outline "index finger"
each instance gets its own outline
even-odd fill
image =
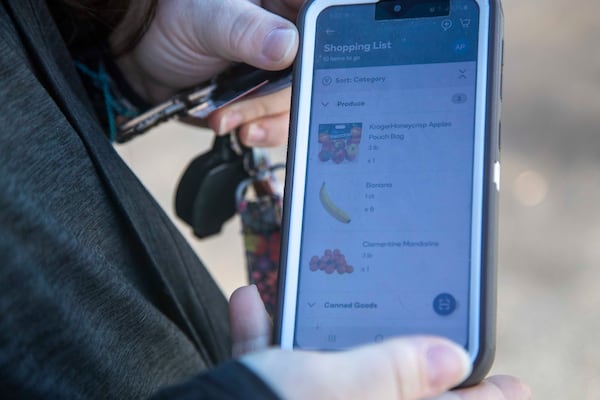
[[[225,134],[236,128],[260,118],[278,115],[290,110],[291,89],[289,87],[282,90],[263,96],[247,99],[240,100],[214,112],[208,118],[208,125],[218,134]]]

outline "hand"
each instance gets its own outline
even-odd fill
[[[256,1],[242,0],[159,0],[154,18],[144,36],[135,48],[116,60],[130,83],[149,102],[159,102],[168,98],[181,89],[186,88],[207,80],[223,70],[233,62],[244,62],[262,69],[273,70],[285,69],[294,59],[298,44],[298,32],[291,22],[260,7]],[[110,43],[120,43],[130,28],[126,20],[112,33]]]
[[[465,351],[444,339],[429,337],[404,337],[339,353],[324,353],[297,351],[292,352],[273,349],[265,351],[269,338],[270,323],[255,286],[239,288],[232,296],[230,302],[230,315],[233,343],[233,354],[265,381],[277,393],[284,398],[331,398],[360,399],[365,398],[414,400],[438,396],[435,400],[525,400],[531,397],[529,388],[515,378],[507,376],[490,377],[475,387],[450,392],[446,391],[463,380],[471,370]]]
[[[218,134],[226,134],[237,127],[241,141],[249,146],[262,147],[272,147],[282,145],[287,142],[287,135],[289,128],[291,89],[288,88],[266,96],[236,102],[213,113],[208,118],[208,126]]]
[[[290,18],[294,17],[303,0],[267,0],[261,3],[257,0],[180,0],[176,1],[160,0],[152,23],[140,42],[132,51],[119,58],[117,62],[131,86],[144,98],[151,103],[157,103],[170,97],[179,90],[207,80],[223,70],[232,62],[244,62],[263,69],[276,70],[285,68],[291,64],[295,57],[298,44],[298,32],[290,21],[265,9],[261,5]],[[216,113],[208,121],[210,127],[222,135],[242,125],[241,134],[242,140],[248,144],[269,145],[282,144],[286,139],[290,91],[286,91],[265,97],[241,102]],[[127,33],[128,25],[123,23],[111,36],[110,43],[119,43]]]

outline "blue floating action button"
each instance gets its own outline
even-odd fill
[[[434,299],[433,304],[433,308],[435,312],[439,315],[443,316],[447,316],[451,314],[456,310],[457,304],[456,300],[452,295],[445,293],[439,295]]]

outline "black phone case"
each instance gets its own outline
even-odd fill
[[[484,161],[485,169],[484,174],[482,252],[481,296],[479,352],[470,375],[459,387],[466,387],[476,385],[485,377],[491,368],[495,356],[496,328],[497,275],[496,266],[497,261],[498,193],[494,179],[495,163],[500,161],[500,120],[502,89],[502,73],[504,46],[503,31],[503,12],[501,0],[488,0],[490,5],[487,95],[486,112],[486,137]],[[296,134],[295,129],[298,119],[298,89],[300,81],[300,68],[303,42],[302,41],[294,67],[290,129],[287,156],[287,164],[283,213],[278,298],[278,308],[274,320],[273,343],[279,346],[281,341],[281,317],[283,309],[284,287],[286,272],[290,215],[290,195],[292,191],[292,177],[294,173]],[[298,17],[298,28],[303,38],[306,11],[315,0],[309,0],[304,5]]]

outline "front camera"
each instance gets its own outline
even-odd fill
[[[375,6],[375,20],[394,20],[403,19],[428,18],[442,16],[448,16],[449,12],[450,0],[378,0]]]

